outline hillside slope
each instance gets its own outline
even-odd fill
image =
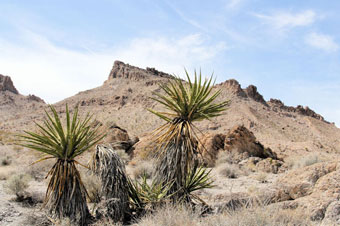
[[[272,99],[266,102],[253,84],[243,90],[236,80],[230,79],[214,87],[222,90],[219,100],[230,100],[230,105],[225,114],[212,120],[198,123],[200,130],[205,133],[226,133],[236,125],[243,125],[253,132],[259,141],[276,152],[282,157],[296,153],[303,154],[316,151],[334,153],[340,150],[340,130],[333,124],[327,122],[319,115],[307,107],[287,107],[279,100]],[[92,112],[96,119],[104,124],[109,123],[115,123],[128,131],[131,135],[143,137],[163,123],[159,118],[148,112],[146,108],[160,108],[151,98],[153,92],[160,92],[159,84],[166,81],[172,76],[151,68],[143,69],[126,64],[120,61],[116,61],[107,80],[99,87],[81,92],[56,104],[62,113],[65,103],[72,105],[79,104],[82,112]],[[17,112],[4,118],[8,121],[2,123],[2,128],[12,130],[16,128],[22,129],[31,125],[33,119],[39,120],[43,115],[42,106],[45,106],[41,101],[35,102],[30,101],[30,97],[16,96],[20,94],[9,93],[9,91],[2,91],[0,106],[1,111]],[[15,105],[5,101],[9,99],[14,96],[16,98]]]

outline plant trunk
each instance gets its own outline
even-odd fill
[[[125,165],[116,152],[110,147],[102,145],[97,145],[96,150],[92,159],[91,169],[98,175],[101,180],[102,185],[101,190],[102,196],[106,197],[105,198],[105,203],[107,210],[107,215],[116,222],[120,222],[124,221],[126,216],[129,211],[128,181],[125,169]]]
[[[174,141],[170,143],[161,151],[156,169],[156,179],[158,183],[171,184],[168,194],[171,195],[173,201],[180,200],[186,196],[183,192],[183,188],[186,182],[186,178],[188,174],[189,170],[197,164],[197,157],[194,148],[196,145],[196,143],[188,145],[188,142],[193,142],[190,140],[183,137],[178,141]],[[183,200],[188,202],[191,200]]]
[[[80,225],[87,225],[86,220],[90,216],[86,200],[86,196],[87,192],[81,180],[80,174],[75,165],[75,161],[68,161],[59,159],[55,164],[48,174],[48,177],[50,174],[51,177],[46,194],[44,206],[48,207],[48,212],[51,217],[60,219],[65,218],[69,218],[71,222],[76,223]]]

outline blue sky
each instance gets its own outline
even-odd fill
[[[218,83],[231,78],[237,79],[243,87],[254,83],[265,99],[278,98],[288,105],[307,105],[321,114],[328,120],[340,125],[340,29],[340,1],[334,0],[323,1],[313,0],[299,1],[287,0],[283,1],[259,0],[178,1],[124,0],[48,0],[0,0],[0,73],[11,76],[18,90],[23,94],[36,94],[51,104],[80,91],[101,85],[108,75],[114,60],[121,60],[130,64],[142,67],[155,67],[168,73],[183,74],[183,66],[192,71],[195,67],[200,69],[209,76],[213,71]]]

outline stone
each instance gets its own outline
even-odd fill
[[[256,170],[268,173],[272,173],[276,174],[279,173],[280,169],[280,168],[283,164],[283,161],[279,160],[276,160],[271,158],[267,158],[257,162],[256,165]]]
[[[148,68],[144,69],[126,64],[120,61],[115,61],[112,69],[110,73],[107,81],[109,81],[113,79],[120,78],[135,80],[139,80],[154,76],[155,77],[159,77],[172,78],[174,77],[166,73],[159,71],[154,68]]]
[[[274,159],[278,159],[276,153],[272,151],[272,150],[268,148],[264,148],[264,147],[261,143],[256,140],[256,138],[253,133],[243,126],[236,126],[231,129],[231,130],[226,136],[224,146],[224,150],[226,151],[239,153],[239,154],[243,153],[247,153],[247,155],[245,156],[251,157],[270,158]]]
[[[257,91],[257,87],[253,85],[249,85],[244,91],[248,97],[252,99],[265,105],[267,105],[267,104],[262,95]]]
[[[226,135],[220,134],[211,134],[211,133],[203,136],[200,140],[199,146],[199,150],[201,150],[203,162],[208,166],[213,166],[215,163],[215,161],[220,150],[221,148],[222,152],[224,148],[224,144]]]
[[[224,87],[230,92],[235,95],[242,97],[247,97],[246,93],[243,90],[240,85],[238,81],[234,79],[229,79],[224,82],[219,84],[218,86],[222,86]]]
[[[7,91],[11,92],[15,94],[19,94],[19,93],[15,87],[10,77],[9,76],[5,76],[0,74],[0,91]]]

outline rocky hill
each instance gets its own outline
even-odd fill
[[[211,167],[216,187],[199,194],[218,213],[224,209],[231,210],[253,203],[260,202],[272,209],[279,211],[291,210],[297,217],[297,211],[302,213],[312,220],[327,226],[340,224],[340,192],[339,188],[340,172],[339,162],[340,144],[340,129],[309,108],[301,106],[294,107],[285,105],[282,101],[275,99],[265,100],[254,84],[244,88],[234,78],[213,86],[221,91],[218,101],[231,100],[228,110],[222,115],[209,121],[203,121],[196,124],[200,131],[201,144],[204,148],[201,157],[206,166]],[[154,169],[153,160],[143,157],[143,153],[148,147],[150,133],[164,122],[149,112],[148,108],[162,109],[150,98],[154,92],[160,92],[159,84],[168,81],[172,76],[152,68],[142,69],[119,61],[115,61],[107,80],[99,87],[81,92],[55,104],[58,112],[63,114],[66,102],[69,106],[79,105],[81,114],[94,113],[95,123],[103,126],[108,134],[105,143],[119,142],[113,148],[121,150],[128,162],[127,170],[131,176],[143,167]],[[38,158],[26,150],[13,145],[11,133],[31,128],[44,117],[44,110],[48,107],[40,98],[33,95],[24,96],[19,93],[8,76],[0,76],[0,153],[2,157],[0,168],[0,225],[29,225],[26,221],[41,217],[42,213],[38,211],[39,205],[27,208],[11,201],[11,195],[5,193],[3,187],[12,174],[25,172],[35,178],[28,190],[33,194],[37,191],[44,192],[46,184],[38,178],[44,177],[52,165],[52,161],[41,163],[36,167],[28,165]],[[78,160],[84,163],[88,161],[90,153],[86,153]],[[90,175],[86,174],[85,179]]]
[[[22,120],[26,122],[27,120],[31,120],[29,114],[33,115],[38,109],[42,109],[45,105],[45,102],[40,98],[36,96],[31,94],[27,96],[21,95],[15,87],[10,77],[6,76],[0,74],[0,113],[1,111],[0,118],[0,130],[16,130],[23,124],[18,122]]]
[[[219,100],[230,100],[230,105],[225,114],[212,120],[198,123],[200,130],[205,133],[215,133],[226,134],[234,126],[242,125],[249,129],[264,146],[272,148],[281,158],[294,153],[305,154],[313,151],[324,152],[336,152],[340,150],[340,130],[334,125],[325,121],[323,117],[307,107],[298,106],[294,107],[284,105],[282,101],[274,99],[266,101],[258,91],[256,86],[251,85],[243,89],[236,80],[231,79],[214,86],[222,90]],[[80,105],[82,112],[92,112],[97,120],[104,124],[114,123],[127,130],[131,135],[141,137],[145,136],[164,122],[147,111],[147,108],[160,108],[151,98],[153,92],[160,92],[159,84],[166,81],[172,76],[152,68],[142,69],[116,60],[108,77],[102,86],[89,90],[83,91],[56,104],[62,112],[65,104]],[[43,100],[34,96],[24,97],[18,93],[9,77],[2,76],[1,81],[7,81],[1,87],[5,87],[6,91],[1,91],[0,100],[2,112],[15,109],[16,114],[6,117],[8,121],[2,123],[0,128],[11,130],[18,127],[23,128],[32,124],[32,119],[39,119],[42,115]],[[20,109],[26,109],[24,115]]]
[[[298,106],[294,107],[284,105],[282,101],[274,99],[266,101],[258,91],[256,86],[252,85],[242,89],[240,84],[233,78],[222,83],[215,85],[216,89],[222,90],[219,100],[230,100],[230,105],[225,114],[210,121],[205,121],[198,124],[201,131],[205,133],[217,133],[226,134],[233,126],[243,125],[255,134],[258,140],[266,146],[271,148],[282,157],[295,153],[303,154],[314,151],[325,152],[335,152],[340,150],[340,130],[335,126],[325,121],[323,117],[307,107]],[[160,92],[159,84],[166,81],[172,76],[152,68],[143,69],[116,61],[107,79],[101,87],[81,92],[56,104],[60,107],[67,103],[75,105],[79,103],[84,112],[90,111],[94,113],[96,118],[104,124],[113,122],[126,129],[132,135],[142,137],[156,128],[163,122],[152,114],[148,112],[146,108],[159,108],[157,104],[150,99],[153,92]]]

